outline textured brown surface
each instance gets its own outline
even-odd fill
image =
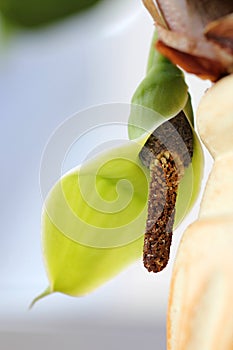
[[[144,248],[143,257],[144,265],[149,271],[158,272],[162,270],[167,265],[169,258],[175,211],[175,207],[179,177],[174,160],[168,151],[164,151],[158,158],[151,162],[150,170],[151,174],[148,209],[148,213],[144,243]]]
[[[158,156],[162,152],[168,150],[173,156],[178,155],[185,168],[187,167],[191,161],[193,153],[193,139],[192,130],[186,117],[182,110],[178,115],[165,122],[157,128],[149,138],[140,152],[139,156],[143,164],[149,168],[151,160]]]
[[[149,271],[158,272],[162,270],[168,263],[172,238],[172,233],[174,221],[176,200],[179,181],[183,174],[184,168],[188,166],[191,160],[193,153],[193,141],[192,130],[188,122],[184,113],[180,112],[177,116],[164,123],[154,131],[141,151],[139,156],[143,164],[150,169],[151,178],[149,192],[148,212],[144,245],[143,257],[144,265]]]

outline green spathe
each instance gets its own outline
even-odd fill
[[[49,281],[49,288],[39,297],[34,300],[57,291],[74,296],[81,296],[91,292],[113,277],[142,256],[144,235],[147,215],[147,205],[150,179],[149,170],[142,165],[138,156],[149,135],[162,123],[183,110],[192,125],[193,117],[191,103],[188,89],[181,71],[153,49],[150,54],[147,75],[137,90],[133,98],[128,128],[130,139],[134,140],[100,154],[67,174],[53,187],[45,202],[42,220],[42,241],[44,257]],[[203,168],[203,155],[199,139],[193,129],[194,146],[192,160],[179,185],[176,205],[175,228],[191,209],[200,191]]]
[[[129,142],[125,145],[108,151],[101,154],[89,161],[83,166],[73,170],[63,177],[52,189],[45,203],[42,221],[42,240],[44,257],[50,286],[42,296],[56,292],[60,292],[74,296],[81,296],[91,292],[116,275],[129,265],[141,257],[143,248],[143,238],[147,213],[147,207],[149,176],[148,170],[142,166],[138,158],[138,154],[141,147],[142,138],[139,142]],[[195,150],[192,162],[186,171],[179,187],[175,225],[176,227],[191,208],[199,192],[202,173],[202,151],[197,137],[195,137]],[[86,193],[87,185],[89,189]],[[110,209],[106,211],[109,205]]]

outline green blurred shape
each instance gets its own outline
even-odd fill
[[[84,9],[89,7],[94,4],[101,0],[0,0],[0,10],[2,14],[6,19],[15,24],[22,26],[29,27],[33,27],[43,25],[70,15],[78,12]]]

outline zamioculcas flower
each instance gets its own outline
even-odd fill
[[[174,63],[180,66],[188,72],[192,73],[204,79],[209,79],[212,81],[216,81],[222,77],[233,72],[233,0],[220,1],[216,0],[199,0],[195,1],[179,0],[170,1],[166,0],[156,0],[157,8],[153,0],[142,0],[151,14],[155,22],[158,33],[158,40],[156,44],[157,49]]]
[[[121,146],[110,149],[94,157],[63,176],[54,186],[47,197],[44,206],[42,218],[42,242],[44,258],[50,286],[37,299],[54,292],[60,292],[74,296],[80,296],[90,292],[114,276],[143,255],[145,267],[150,271],[158,272],[167,265],[173,228],[177,226],[193,206],[199,192],[202,178],[203,156],[200,143],[193,128],[193,117],[189,93],[182,71],[156,50],[151,50],[146,77],[137,88],[132,100],[128,131],[130,140]]]
[[[74,296],[81,296],[89,293],[113,277],[142,256],[145,227],[146,223],[150,177],[150,171],[142,165],[139,155],[145,141],[145,137],[134,142],[130,142],[102,153],[62,177],[52,189],[45,202],[42,218],[42,242],[44,258],[49,281],[49,286],[43,294],[36,298],[34,302],[44,296],[56,292],[60,292]],[[202,168],[203,160],[200,144],[194,133],[194,154],[192,158],[192,162],[186,170],[179,187],[174,227],[178,225],[193,206],[199,192],[202,175]]]

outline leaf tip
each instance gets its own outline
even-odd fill
[[[38,301],[47,296],[53,293],[54,292],[52,292],[50,287],[47,287],[45,291],[33,299],[31,303],[30,304],[28,309],[31,310]]]

